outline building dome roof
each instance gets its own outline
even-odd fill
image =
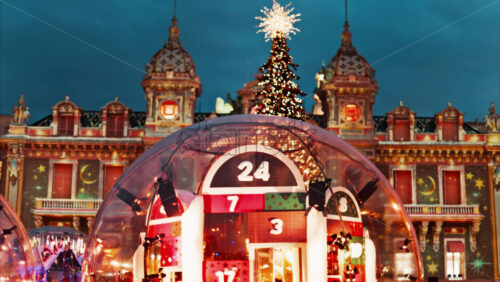
[[[179,35],[180,33],[180,29],[177,25],[177,19],[175,16],[172,20],[172,24],[169,29],[169,37],[162,48],[154,54],[150,60],[146,65],[146,76],[164,75],[168,71],[172,71],[175,73],[186,74],[193,79],[196,75],[195,65],[192,58],[189,53],[184,50],[180,41]]]
[[[334,76],[341,76],[354,75],[360,77],[367,77],[371,80],[375,80],[375,71],[371,67],[367,60],[358,53],[352,42],[352,34],[349,30],[349,24],[346,22],[344,26],[344,30],[341,35],[342,40],[339,48],[335,56],[331,59],[326,68],[321,70],[324,73],[326,81],[330,81]]]

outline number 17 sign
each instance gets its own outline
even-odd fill
[[[206,195],[226,195],[249,194],[262,194],[272,192],[305,192],[305,187],[302,177],[298,169],[293,162],[283,153],[275,149],[259,145],[246,145],[230,150],[216,160],[210,168],[204,180],[202,188],[202,193]],[[235,198],[225,199],[233,203],[239,200]]]

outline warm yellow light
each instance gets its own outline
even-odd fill
[[[296,34],[299,29],[293,26],[294,23],[300,21],[299,17],[301,13],[297,14],[292,14],[294,8],[289,8],[290,4],[289,4],[284,7],[275,1],[273,1],[273,5],[272,9],[265,7],[260,11],[266,16],[262,17],[255,17],[262,22],[258,26],[260,29],[256,32],[261,32],[265,33],[266,41],[280,35],[290,39],[290,34]]]
[[[476,142],[480,139],[479,138],[477,135],[473,135],[470,139],[470,141],[475,142]]]
[[[430,141],[431,139],[432,138],[428,135],[425,135],[424,139],[422,140],[426,141]]]
[[[488,143],[500,143],[500,135],[494,134],[496,135],[490,135],[488,138]]]
[[[177,116],[179,108],[179,107],[176,102],[175,102],[171,100],[165,100],[160,106],[160,113],[164,119],[173,119]]]
[[[393,202],[392,204],[393,208],[397,211],[399,210],[399,205],[398,207],[397,203]]]

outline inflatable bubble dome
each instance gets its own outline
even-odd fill
[[[309,123],[285,118],[260,115],[236,115],[204,121],[178,131],[158,142],[130,165],[114,186],[99,211],[84,255],[83,276],[85,281],[225,281],[284,281],[288,282],[345,281],[370,281],[423,280],[423,270],[415,231],[396,193],[387,180],[367,158],[334,134]]]
[[[0,195],[0,281],[43,281],[45,273],[37,248],[32,248],[29,236],[26,231],[23,225],[10,205],[2,195]]]

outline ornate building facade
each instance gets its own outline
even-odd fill
[[[425,267],[425,276],[446,279],[491,280],[500,277],[500,155],[500,118],[492,103],[483,122],[465,122],[463,113],[449,104],[433,117],[420,117],[402,102],[384,116],[374,116],[372,110],[378,89],[375,73],[366,59],[359,54],[353,44],[352,35],[346,22],[341,37],[341,45],[329,63],[321,68],[316,77],[318,85],[311,121],[335,132],[370,158],[392,183],[412,220],[420,240],[413,245],[421,249]],[[169,39],[146,65],[146,73],[142,81],[146,103],[146,112],[134,112],[116,98],[97,111],[86,111],[71,101],[69,96],[55,104],[50,115],[39,121],[28,124],[29,111],[22,96],[15,109],[8,133],[0,137],[1,177],[0,192],[5,196],[21,218],[27,229],[48,225],[67,226],[89,232],[98,209],[113,185],[130,163],[155,143],[179,129],[208,118],[209,114],[195,113],[196,100],[201,93],[201,84],[192,58],[183,48],[179,37],[180,31],[175,16],[169,31]],[[241,113],[252,113],[252,108],[259,99],[255,94],[260,88],[255,80],[237,92],[241,99]]]

